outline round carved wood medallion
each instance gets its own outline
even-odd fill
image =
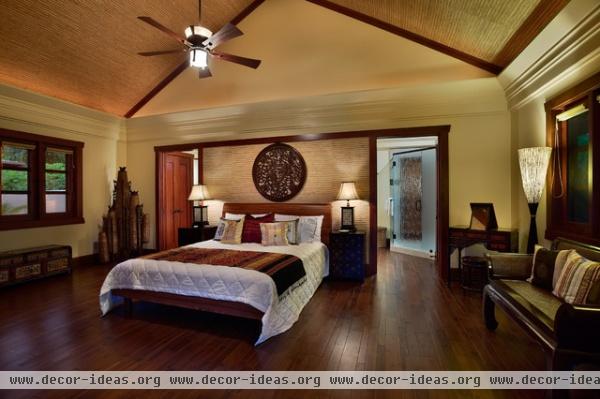
[[[298,194],[304,185],[306,178],[306,165],[304,160],[300,153],[294,148],[289,145],[281,143],[275,143],[268,146],[261,151],[255,159],[252,172],[254,184],[258,192],[268,200],[280,202],[289,200]]]

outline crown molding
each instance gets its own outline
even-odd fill
[[[4,85],[0,85],[0,125],[17,130],[48,131],[58,134],[67,134],[82,137],[91,137],[119,141],[126,141],[126,127],[123,119],[97,111],[92,110],[43,95]]]
[[[127,119],[127,143],[140,142],[197,142],[219,140],[257,135],[265,136],[272,133],[276,136],[295,134],[325,133],[339,131],[381,129],[400,126],[410,123],[414,125],[426,124],[433,120],[466,117],[476,117],[507,112],[504,94],[495,77],[464,81],[448,82],[431,85],[341,93],[248,104]]]
[[[600,49],[598,45],[600,41],[600,5],[597,5],[566,34],[526,68],[523,72],[510,82],[506,82],[506,76],[500,76],[500,81],[504,83],[508,105],[510,109],[517,110],[535,99],[543,96],[547,97],[564,88],[588,77],[600,69]]]

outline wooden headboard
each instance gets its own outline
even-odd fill
[[[274,213],[303,216],[309,216],[324,215],[321,233],[321,240],[324,244],[329,245],[329,235],[332,229],[331,204],[327,203],[319,204],[289,203],[224,203],[223,208],[223,216],[227,212],[231,213],[242,214]]]

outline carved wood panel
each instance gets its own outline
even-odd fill
[[[286,201],[294,197],[301,191],[306,179],[306,165],[302,156],[296,149],[289,145],[282,143],[275,143],[266,147],[259,153],[254,162],[252,173],[254,185],[259,193],[265,198],[271,201],[281,202]]]

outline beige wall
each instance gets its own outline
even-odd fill
[[[112,179],[116,178],[117,165],[126,165],[126,145],[120,136],[120,123],[118,119],[43,97],[5,87],[0,87],[0,124],[2,128],[84,142],[83,155],[83,208],[84,224],[16,230],[0,231],[0,251],[50,244],[72,245],[74,257],[92,254],[94,250],[94,244],[97,240],[98,228],[103,213],[108,205],[112,189]]]

